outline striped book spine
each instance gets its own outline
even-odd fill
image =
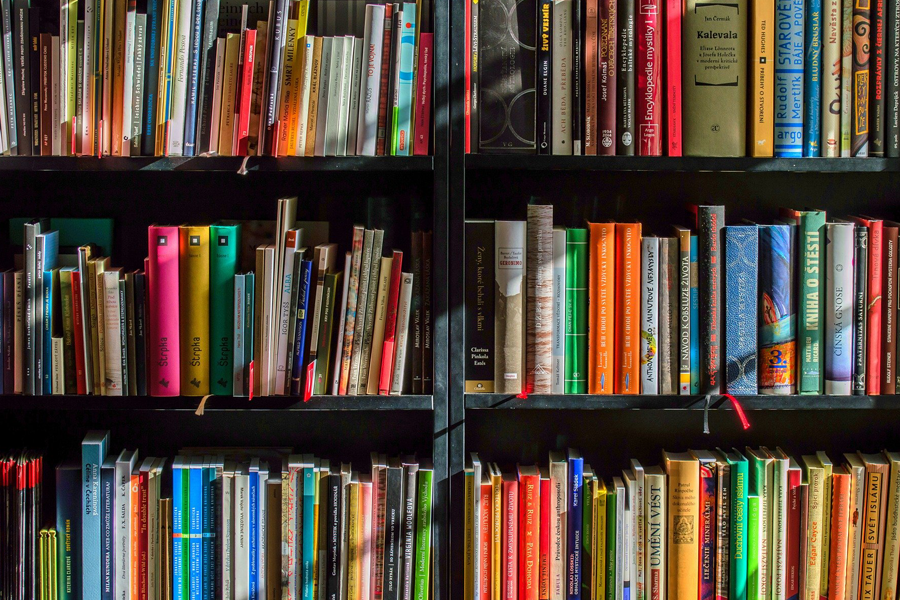
[[[526,354],[526,374],[525,389],[533,393],[546,394],[551,392],[552,316],[552,273],[553,209],[552,205],[529,205],[527,221],[526,280],[527,289]]]
[[[587,248],[588,238],[586,229],[567,229],[566,272],[565,359],[565,394],[582,394],[587,392],[587,261],[588,255]]]

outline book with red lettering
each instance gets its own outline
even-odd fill
[[[866,338],[866,371],[869,375],[866,382],[866,394],[871,395],[880,395],[881,388],[882,307],[883,273],[882,269],[883,221],[869,217],[864,216],[854,218],[855,223],[867,227],[869,236],[868,249]]]
[[[540,506],[540,474],[538,468],[533,466],[518,466],[519,494],[518,582],[519,590],[518,600],[539,600]]]
[[[640,394],[640,319],[641,223],[617,223],[615,237],[615,315],[614,394]]]
[[[148,247],[149,261],[148,278],[149,282],[148,305],[149,312],[148,389],[151,396],[180,396],[179,342],[179,227],[153,226],[148,227]]]
[[[519,530],[519,485],[515,475],[511,474],[503,474],[501,484],[501,514],[502,521],[501,544],[501,600],[519,600],[517,572],[518,562],[518,547],[517,542]]]
[[[682,43],[682,0],[666,0],[666,106],[665,110],[666,118],[666,151],[669,156],[682,157],[682,55],[681,51]]]
[[[385,321],[381,368],[379,383],[379,395],[389,395],[390,391],[394,365],[397,324],[403,255],[402,251],[394,250],[392,256],[390,285],[388,293],[388,301]]]
[[[87,394],[85,372],[85,358],[84,337],[79,333],[83,331],[84,326],[83,321],[84,317],[82,309],[81,299],[79,294],[73,294],[73,327],[76,334],[74,337],[77,394],[82,395]],[[78,269],[72,272],[72,286],[73,290],[81,290],[81,273]]]
[[[479,565],[480,582],[476,582],[480,590],[479,596],[486,599],[491,597],[492,583],[492,570],[491,566],[493,531],[493,487],[488,473],[482,473],[482,478],[479,484],[480,520],[480,547],[477,551],[477,558]]]
[[[241,65],[240,82],[240,90],[236,133],[233,139],[233,156],[246,156],[248,152],[248,146],[250,135],[250,114],[254,71],[257,30],[247,29],[244,34],[244,46],[241,50],[243,54],[243,61]]]
[[[896,362],[898,353],[897,335],[898,331],[897,322],[898,265],[897,261],[898,237],[900,226],[897,222],[885,221],[883,225],[883,266],[884,276],[883,291],[882,352],[883,356],[881,377],[882,377],[881,390],[883,394],[892,395],[896,393],[897,366]]]
[[[660,88],[661,84],[662,61],[661,57],[662,45],[662,37],[660,32],[661,0],[637,0],[637,15],[635,31],[636,45],[634,68],[636,72],[636,102],[635,119],[638,142],[637,156],[660,156],[662,152],[662,96]]]
[[[600,0],[598,47],[598,67],[597,102],[599,146],[596,152],[600,155],[616,155],[616,121],[617,87],[616,79],[618,67],[617,41],[618,37],[618,0]]]
[[[551,488],[548,469],[543,466],[540,470],[540,540],[539,563],[539,600],[550,600],[550,557],[551,521],[550,500]]]
[[[431,96],[433,65],[433,33],[421,33],[419,41],[419,51],[417,72],[415,120],[414,131],[414,155],[428,155],[431,129]]]

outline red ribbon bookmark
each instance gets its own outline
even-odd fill
[[[743,408],[736,398],[729,394],[723,394],[724,397],[728,399],[731,403],[733,408],[737,414],[741,422],[743,429],[746,430],[750,428],[750,424],[745,412]]]

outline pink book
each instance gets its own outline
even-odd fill
[[[867,305],[866,358],[867,364],[866,391],[867,395],[881,395],[881,378],[882,332],[882,298],[884,277],[883,276],[883,221],[869,216],[861,216],[853,219],[858,225],[862,225],[868,228],[868,265],[867,288]]]
[[[254,65],[255,61],[256,37],[256,30],[247,30],[244,35],[244,47],[242,51],[244,55],[242,66],[241,80],[240,103],[238,107],[237,132],[234,138],[233,156],[244,156],[248,154],[249,131]]]
[[[431,103],[431,96],[433,61],[433,33],[421,33],[419,44],[418,71],[418,79],[416,87],[417,93],[416,101],[414,137],[414,155],[420,155],[425,156],[429,154]]]
[[[400,289],[403,252],[395,250],[392,255],[391,276],[388,298],[387,310],[385,320],[384,339],[383,344],[381,370],[379,381],[379,395],[389,395],[392,381],[397,319]]]
[[[666,0],[666,115],[667,123],[666,144],[668,156],[682,157],[682,58],[681,54],[682,18],[682,0]]]
[[[149,284],[149,344],[147,360],[149,366],[148,387],[151,396],[180,396],[179,345],[179,227],[151,226],[148,229],[148,246],[149,260],[147,269]]]
[[[372,505],[373,499],[373,483],[370,475],[360,475],[359,517],[361,521],[361,533],[358,550],[360,577],[360,584],[359,588],[360,598],[367,600],[371,597],[372,574],[371,547],[371,542],[373,531]]]
[[[635,121],[637,126],[638,148],[637,154],[641,156],[660,156],[662,152],[662,134],[661,117],[662,113],[661,74],[661,46],[662,38],[660,32],[660,0],[637,0],[638,11],[635,35],[637,50],[635,57],[635,68],[637,79]]]

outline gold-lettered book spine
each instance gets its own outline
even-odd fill
[[[201,396],[209,393],[209,260],[209,228],[205,226],[181,226],[179,230],[179,275],[180,279],[179,294],[181,333],[181,390],[185,396]]]

